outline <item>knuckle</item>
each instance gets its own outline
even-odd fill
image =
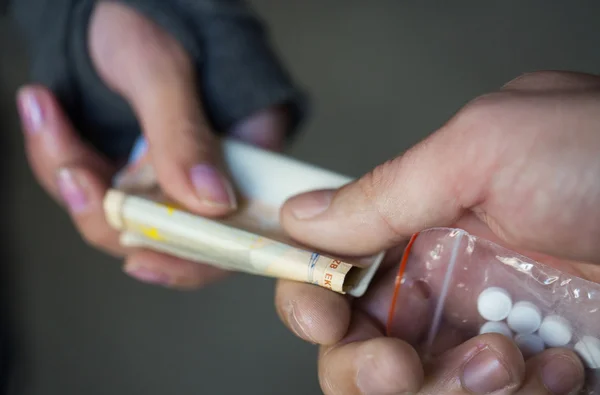
[[[465,142],[472,141],[483,133],[490,135],[493,131],[501,129],[504,123],[504,118],[503,114],[506,110],[504,105],[506,102],[506,96],[501,93],[495,92],[479,96],[469,102],[454,115],[442,129],[442,133],[451,135],[452,140]]]
[[[488,122],[490,116],[499,105],[501,98],[498,93],[488,93],[477,97],[466,104],[454,117],[456,122],[462,126],[468,125],[470,124],[479,125],[483,122]]]
[[[357,184],[365,202],[367,207],[384,223],[393,236],[402,237],[401,233],[395,225],[393,219],[394,215],[393,204],[393,198],[390,196],[393,192],[397,175],[402,162],[400,158],[391,159],[376,167],[360,179]]]
[[[369,204],[375,207],[379,207],[380,203],[380,200],[385,200],[385,194],[389,187],[393,184],[394,176],[397,169],[395,160],[389,160],[369,171],[359,182],[360,189]]]

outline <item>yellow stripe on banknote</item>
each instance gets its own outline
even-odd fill
[[[158,229],[154,228],[142,227],[141,231],[143,235],[144,235],[149,238],[156,241],[163,241],[164,239],[161,235]]]

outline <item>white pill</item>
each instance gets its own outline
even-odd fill
[[[584,336],[581,340],[576,343],[574,347],[575,352],[579,355],[589,369],[600,369],[600,340],[594,337],[590,336]]]
[[[538,333],[549,347],[562,347],[567,345],[571,341],[572,335],[572,329],[570,323],[565,318],[555,315],[547,316],[543,321],[539,329]]]
[[[481,316],[488,321],[501,321],[507,318],[512,308],[512,300],[510,294],[504,289],[497,287],[490,287],[485,290],[479,295],[477,303],[478,311]]]
[[[545,348],[545,343],[543,339],[539,336],[535,334],[520,334],[514,337],[515,342],[521,351],[525,359],[526,359],[542,352]]]
[[[532,303],[525,301],[520,301],[514,305],[507,319],[508,326],[514,331],[520,334],[532,334],[538,330],[542,321],[542,315],[540,309]]]
[[[482,325],[480,329],[479,334],[492,333],[498,333],[512,339],[513,334],[511,330],[508,325],[503,322],[493,321],[489,321]]]

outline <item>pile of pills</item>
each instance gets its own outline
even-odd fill
[[[514,303],[512,297],[505,289],[498,287],[491,287],[484,290],[479,296],[477,302],[478,313],[487,321],[481,327],[479,333],[498,333],[514,340],[524,356],[528,358],[543,351],[548,348],[569,346],[573,339],[573,329],[569,321],[559,315],[550,315],[543,317],[541,310],[531,302],[521,301]],[[590,336],[584,336],[572,346],[589,368],[596,369],[600,368],[600,340]]]

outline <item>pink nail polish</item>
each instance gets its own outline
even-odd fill
[[[221,206],[226,206],[234,209],[237,205],[236,198],[231,185],[215,167],[205,164],[200,164],[191,169],[190,174],[193,185],[201,199],[211,204]]]
[[[167,286],[170,284],[170,279],[166,274],[162,273],[155,272],[142,267],[138,267],[131,269],[125,269],[125,272],[132,277],[142,282],[151,284]]]
[[[25,131],[29,134],[35,134],[39,132],[44,121],[44,115],[36,94],[30,90],[25,90],[18,95],[18,108]]]
[[[58,173],[58,184],[60,195],[69,208],[69,210],[75,213],[83,211],[87,208],[88,201],[84,190],[81,186],[72,170],[66,169],[61,169]]]

